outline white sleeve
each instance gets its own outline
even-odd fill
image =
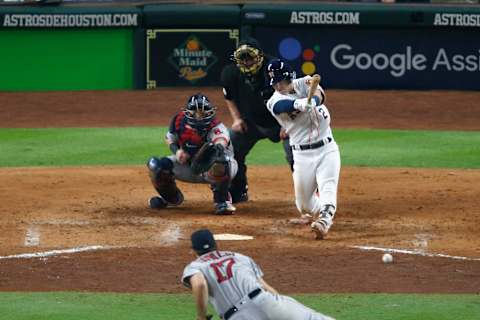
[[[309,91],[310,91],[310,87],[306,82],[312,78],[311,76],[305,76],[305,77],[297,79],[294,80],[294,89],[297,94],[301,97],[308,97]],[[322,105],[325,101],[325,93],[323,89],[320,85],[318,85],[316,90],[320,90],[321,96],[320,105]]]
[[[197,273],[201,272],[200,268],[197,267],[199,266],[196,266],[195,262],[193,262],[191,263],[185,267],[182,277],[182,282],[184,285],[185,286],[190,288],[191,287],[190,282],[190,277]]]
[[[168,131],[165,136],[165,138],[168,144],[175,143],[177,143],[177,136],[169,131]]]
[[[267,102],[266,104],[266,108],[273,114],[273,107],[275,99],[273,95]]]
[[[296,93],[299,97],[300,98],[306,98],[308,95],[309,90],[309,86],[306,83],[306,79],[307,81],[308,77],[301,77],[303,78],[294,79],[293,82],[293,86]]]

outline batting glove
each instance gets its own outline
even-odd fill
[[[299,111],[303,112],[305,111],[309,111],[316,106],[316,102],[313,98],[308,104],[308,100],[307,98],[304,98],[300,99],[296,99],[294,102],[294,108]]]

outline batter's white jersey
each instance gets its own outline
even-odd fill
[[[259,280],[264,274],[259,267],[251,258],[238,253],[227,251],[213,251],[203,255],[185,267],[182,277],[182,281],[186,286],[190,286],[189,278],[197,273],[202,273],[208,284],[209,301],[222,319],[235,320],[335,320],[303,305],[290,297],[281,295],[275,295],[263,289],[258,293],[262,286]],[[257,292],[254,297],[249,297],[253,292]]]
[[[310,89],[306,82],[311,77],[304,77],[292,81],[294,92],[284,94],[276,91],[266,104],[268,109],[290,137],[290,144],[293,150],[294,164],[294,170],[293,174],[296,206],[301,213],[316,215],[331,207],[330,213],[333,219],[337,205],[337,194],[339,175],[341,163],[338,147],[333,137],[330,125],[330,114],[324,103],[325,95],[322,88],[318,86],[322,94],[320,106],[309,108],[301,112],[297,110],[275,114],[273,110],[278,101],[302,99],[307,97]],[[328,229],[334,223],[330,219]]]
[[[303,112],[295,111],[288,113],[275,114],[272,109],[278,101],[285,100],[293,100],[308,97],[309,86],[305,81],[311,77],[304,77],[292,80],[294,91],[293,93],[283,94],[276,91],[268,101],[266,106],[279,123],[290,137],[290,145],[298,145],[311,144],[328,137],[332,137],[332,133],[330,127],[330,115],[326,106],[320,100],[321,106],[313,108],[308,112]],[[318,86],[322,93],[322,97],[324,97],[323,89]]]

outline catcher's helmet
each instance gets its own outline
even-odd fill
[[[267,68],[267,72],[270,79],[270,85],[273,85],[283,80],[290,80],[295,79],[296,73],[291,69],[290,65],[281,59],[273,59],[268,63]]]
[[[252,41],[247,41],[241,42],[238,48],[234,51],[232,59],[240,70],[243,73],[247,75],[255,75],[259,71],[262,66],[264,59],[264,54],[257,43],[252,38]]]
[[[214,119],[216,114],[216,109],[210,102],[207,96],[200,93],[193,95],[189,98],[185,107],[183,111],[185,115],[187,123],[192,127],[200,131],[206,130],[210,124]]]

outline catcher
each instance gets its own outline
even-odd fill
[[[149,199],[149,206],[153,209],[162,209],[167,207],[180,205],[184,201],[184,196],[176,184],[175,179],[186,182],[210,184],[213,194],[213,198],[215,205],[215,213],[220,215],[233,214],[236,209],[232,204],[228,190],[231,182],[235,175],[238,167],[233,155],[233,150],[227,128],[216,117],[216,109],[205,95],[198,93],[189,98],[185,107],[172,118],[169,129],[166,135],[166,142],[173,154],[162,158],[153,157],[148,160],[147,165],[152,183],[159,195]]]

